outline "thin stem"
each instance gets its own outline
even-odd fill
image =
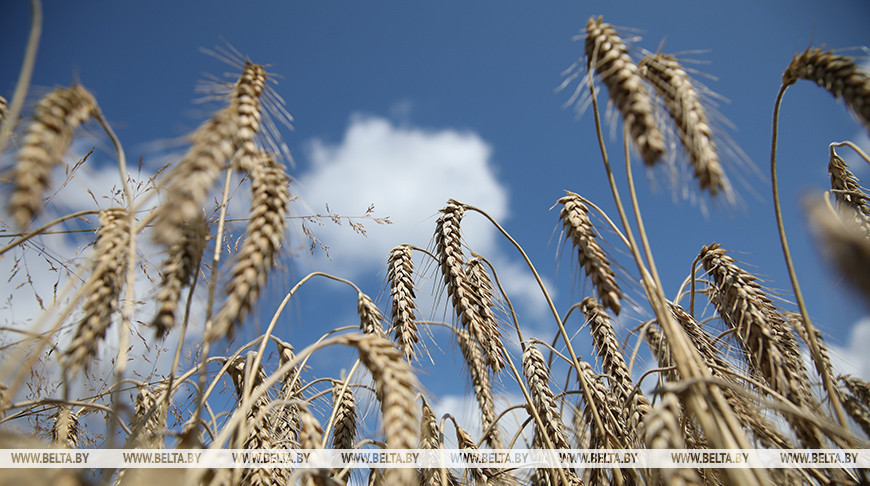
[[[31,0],[31,9],[32,13],[30,33],[25,51],[23,63],[12,99],[7,114],[0,125],[0,153],[4,152],[13,128],[21,111],[30,83],[35,64],[36,56],[41,35],[42,25],[42,9],[40,0]]]
[[[83,210],[66,215],[56,219],[24,235],[0,249],[0,256],[1,256],[11,249],[24,243],[33,237],[43,233],[46,229],[71,219],[91,214],[96,214],[100,212],[100,210]]]
[[[824,387],[833,406],[838,421],[841,426],[848,430],[848,421],[839,398],[839,393],[828,371],[816,337],[816,330],[810,319],[806,305],[800,288],[785,231],[781,208],[776,167],[776,159],[778,135],[778,122],[781,103],[788,86],[782,85],[776,98],[773,116],[773,127],[771,139],[771,181],[775,214],[781,244],[790,280],[794,291],[795,297],[806,331],[807,340],[816,369],[822,379]]]

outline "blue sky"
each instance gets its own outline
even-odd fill
[[[772,108],[783,70],[794,55],[811,45],[850,49],[870,45],[870,4],[861,1],[603,2],[297,2],[45,2],[43,35],[33,80],[34,87],[46,88],[79,80],[92,91],[134,161],[141,156],[151,172],[179,148],[169,143],[195,129],[213,108],[193,104],[195,84],[207,73],[219,75],[232,69],[198,50],[228,42],[253,61],[282,76],[275,90],[286,99],[296,129],[283,135],[294,156],[298,215],[329,208],[341,215],[359,215],[373,202],[377,216],[391,216],[393,226],[367,224],[368,238],[329,225],[314,230],[331,248],[332,260],[305,255],[289,260],[262,301],[261,326],[289,287],[306,272],[317,269],[351,278],[387,309],[382,289],[387,250],[400,243],[429,246],[438,210],[450,196],[489,210],[524,247],[554,290],[561,313],[589,292],[566,254],[559,255],[558,209],[549,210],[566,189],[578,192],[616,216],[595,140],[591,112],[580,116],[563,106],[572,90],[556,92],[563,71],[583,53],[582,42],[571,41],[592,15],[603,15],[606,22],[642,32],[636,46],[665,52],[708,51],[688,56],[710,62],[697,68],[719,79],[703,82],[731,102],[718,108],[737,128],[728,132],[762,174],[732,164],[727,168],[744,203],[742,207],[712,203],[706,216],[698,205],[672,198],[658,173],[645,177],[640,164],[634,165],[644,216],[667,294],[673,296],[702,245],[719,241],[773,288],[791,292],[775,228],[768,178]],[[801,81],[787,92],[782,110],[779,173],[786,224],[811,316],[866,379],[870,365],[853,362],[870,340],[870,322],[856,326],[869,311],[822,263],[803,219],[800,196],[827,188],[827,144],[848,139],[870,148],[865,133],[841,104],[817,86]],[[516,254],[478,217],[468,214],[465,225],[471,247],[492,259],[519,305],[523,324],[549,342],[554,330]],[[314,283],[293,304],[282,337],[302,347],[326,329],[354,323],[355,294],[332,284]],[[0,23],[0,94],[10,97],[21,61],[29,19],[29,1],[7,2]],[[462,395],[469,387],[433,378],[429,368],[426,386],[438,395]],[[101,150],[93,162],[111,172],[112,152]],[[619,139],[607,139],[613,159],[621,161]],[[867,166],[852,162],[858,177],[870,179]],[[626,319],[627,326],[650,316],[641,314]],[[443,298],[433,315],[444,319]],[[610,234],[611,251],[623,251]],[[454,351],[447,351],[447,361],[458,360]],[[297,230],[294,242],[305,244]]]

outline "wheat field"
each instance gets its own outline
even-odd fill
[[[18,329],[4,328],[0,382],[0,434],[3,449],[75,448],[184,449],[693,449],[870,449],[870,383],[842,373],[833,366],[824,331],[808,313],[790,254],[780,207],[776,162],[779,111],[790,85],[817,84],[870,131],[870,76],[840,51],[811,47],[783,61],[782,86],[775,100],[770,169],[777,227],[791,278],[790,289],[775,291],[715,238],[683,260],[692,271],[679,289],[664,288],[647,235],[633,173],[672,163],[691,176],[692,190],[728,204],[736,198],[718,134],[692,70],[682,65],[679,56],[641,49],[601,17],[591,17],[581,32],[582,54],[564,79],[574,101],[588,105],[616,212],[609,215],[580,193],[553,191],[561,244],[588,292],[569,307],[558,308],[524,247],[483,208],[450,198],[438,211],[429,242],[398,241],[386,256],[386,290],[381,300],[342,276],[318,271],[288,282],[281,266],[292,238],[308,238],[315,248],[317,225],[301,236],[290,230],[296,200],[284,142],[276,137],[275,120],[290,119],[268,68],[227,47],[221,54],[234,70],[233,79],[213,88],[223,105],[186,138],[183,154],[171,165],[148,175],[134,169],[94,95],[80,83],[54,89],[22,108],[34,56],[26,56],[17,90],[0,99],[0,150],[6,196],[0,256],[17,261],[25,274],[27,259],[56,254],[45,234],[82,231],[91,239],[60,265],[53,295],[45,297],[40,316]],[[397,468],[296,470],[276,468],[194,469],[19,469],[0,472],[1,484],[62,482],[66,484],[286,484],[867,484],[867,470],[835,465],[825,468],[575,468],[497,469]],[[841,142],[829,145],[830,190],[807,198],[805,212],[824,256],[858,296],[870,302],[870,201],[843,156],[847,152],[870,164],[870,158],[855,143]],[[113,149],[118,183],[107,208],[57,215],[53,195],[89,157],[70,164],[65,156],[84,126],[100,133]],[[552,334],[528,335],[499,276],[500,268],[465,242],[468,225],[492,225],[516,251],[514,258],[534,276],[551,315]],[[319,341],[293,343],[281,330],[287,304],[313,280],[328,280],[355,294],[358,323],[325,329]],[[456,413],[437,415],[420,369],[422,362],[454,357],[462,367],[479,410],[480,423],[464,423]],[[313,363],[340,348],[354,357],[342,374],[323,374]],[[169,375],[142,377],[130,370],[132,360],[173,362]],[[422,277],[436,281],[439,313],[421,307],[417,288]],[[130,355],[137,335],[152,343],[175,335],[167,353],[154,346],[150,354]],[[614,112],[621,140],[605,141],[604,104]],[[249,203],[241,219],[228,214],[234,197]],[[281,302],[261,297],[276,285],[289,289]],[[251,341],[251,322],[256,315],[271,316]],[[640,307],[650,316],[631,329],[626,324]],[[632,269],[614,265],[614,252],[628,256]],[[365,232],[361,222],[345,218],[354,230]],[[651,358],[641,375],[639,353]],[[572,314],[583,322],[579,329],[568,321]]]

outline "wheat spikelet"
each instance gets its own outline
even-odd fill
[[[279,398],[283,403],[274,407],[271,415],[272,427],[272,435],[281,445],[286,447],[290,446],[297,447],[298,443],[295,436],[300,427],[299,418],[299,406],[294,402],[304,400],[301,391],[304,385],[300,369],[296,368],[285,375],[279,394]],[[295,358],[293,345],[272,337],[278,346],[280,364],[282,366]]]
[[[0,420],[5,419],[6,412],[9,407],[11,403],[8,391],[8,386],[0,381]]]
[[[155,328],[158,339],[162,337],[174,327],[180,294],[183,288],[191,283],[192,278],[199,266],[209,232],[208,223],[201,215],[182,230],[183,240],[177,244],[172,245],[169,250],[169,256],[164,263],[160,289],[155,298],[158,304],[158,311],[151,325]]]
[[[852,58],[844,56],[837,55],[832,51],[825,51],[821,48],[810,48],[795,56],[782,75],[783,86],[790,86],[800,79],[811,81],[830,92],[837,99],[842,98],[847,106],[865,127],[870,131],[870,75],[860,70]]]
[[[78,438],[79,418],[78,413],[72,411],[72,407],[67,405],[59,405],[54,417],[54,425],[52,429],[52,445],[59,447],[71,449],[76,449],[78,445]]]
[[[410,366],[403,358],[401,351],[394,347],[393,343],[375,334],[361,334],[344,336],[345,343],[357,348],[360,360],[372,376],[379,397],[386,447],[390,449],[407,449],[416,448],[419,422],[411,405],[415,400],[415,391],[418,385]],[[418,478],[414,469],[388,469],[385,475],[385,484],[418,484]]]
[[[75,85],[69,88],[57,88],[38,102],[18,153],[18,160],[14,170],[14,188],[9,201],[9,212],[20,229],[26,228],[38,213],[42,204],[42,195],[49,184],[50,175],[54,166],[62,164],[62,158],[72,142],[75,129],[91,117],[98,115],[98,108],[94,97],[83,86]]]
[[[460,350],[469,372],[475,396],[481,413],[482,427],[485,430],[492,426],[496,419],[495,407],[490,380],[490,371],[486,366],[480,351],[467,331],[458,328],[456,334]],[[498,427],[494,427],[485,439],[490,447],[496,449],[502,449],[503,445]]]
[[[828,169],[834,196],[842,212],[848,214],[853,214],[855,223],[863,232],[866,237],[870,239],[870,203],[868,203],[868,195],[842,158],[831,150]]]
[[[348,386],[342,391],[343,384],[336,382],[333,386],[333,405],[335,409],[335,417],[334,422],[332,447],[335,449],[349,449],[353,448],[357,432],[357,418],[356,405],[352,389]]]
[[[843,208],[840,212],[846,212],[845,221],[826,207],[824,203],[812,201],[807,204],[807,208],[810,225],[821,247],[837,269],[855,289],[863,296],[866,301],[870,302],[870,241],[861,229],[855,225],[847,222],[857,220],[858,216],[848,208]]]
[[[461,243],[460,221],[466,207],[451,199],[441,211],[442,215],[437,220],[435,237],[436,243],[436,253],[440,261],[440,267],[447,289],[447,294],[451,297],[454,309],[462,324],[468,330],[482,350],[487,364],[493,371],[498,372],[504,365],[502,353],[503,349],[498,328],[490,309],[481,302],[481,298],[468,276],[465,269]]]
[[[257,166],[259,157],[253,144],[253,139],[259,127],[260,108],[258,100],[265,86],[266,75],[263,67],[248,62],[232,91],[229,106],[221,110],[208,122],[199,128],[192,136],[192,146],[167,177],[167,198],[155,216],[155,239],[168,248],[184,239],[180,229],[199,216],[207,194],[211,190],[223,164],[239,152],[237,159],[244,170],[253,170]]]
[[[628,128],[635,145],[648,166],[654,165],[665,153],[665,141],[654,117],[652,99],[638,72],[638,68],[629,55],[627,46],[611,25],[603,22],[601,17],[596,18],[589,18],[586,28],[585,50],[587,58],[587,65],[596,72],[607,87],[610,98],[621,114]]]
[[[1,126],[3,122],[6,117],[8,109],[7,100],[2,96],[0,96],[0,124]]]
[[[754,277],[737,266],[732,258],[717,244],[702,247],[699,259],[706,271],[714,279],[709,288],[709,298],[726,324],[735,331],[751,369],[775,391],[797,406],[815,410],[820,407],[808,387],[809,381],[794,335]],[[808,421],[787,414],[786,418],[795,430],[801,443],[808,448],[822,448],[826,442],[821,432]]]
[[[375,334],[381,337],[387,337],[383,326],[384,320],[383,316],[378,308],[366,294],[358,292],[358,304],[357,308],[360,319],[360,332],[367,334]]]
[[[167,387],[162,385],[152,388],[143,385],[139,386],[134,408],[135,422],[137,426],[144,420],[137,444],[138,447],[148,449],[161,449],[165,447],[164,432],[166,428],[166,422],[169,403],[166,398]],[[154,408],[150,416],[146,415]]]
[[[415,308],[415,290],[412,276],[414,271],[411,246],[403,244],[396,247],[390,252],[388,263],[388,272],[387,276],[390,286],[391,308],[391,318],[395,339],[404,353],[407,360],[411,361],[414,355],[414,346],[418,341]]]
[[[597,241],[598,236],[588,216],[588,209],[580,196],[567,191],[567,195],[557,201],[563,205],[560,215],[567,239],[571,241],[577,252],[578,263],[592,281],[599,298],[603,305],[609,308],[618,315],[621,307],[620,302],[622,295],[621,291],[616,282],[616,277],[603,250]]]
[[[533,447],[538,448],[547,448],[547,442],[543,440],[542,436],[548,437],[554,449],[570,449],[571,447],[565,432],[557,401],[549,385],[550,377],[550,371],[542,354],[533,344],[528,344],[522,355],[522,367],[533,403],[534,408],[543,423],[543,428],[536,423]],[[560,474],[554,470],[536,471],[542,479],[555,485],[559,483]],[[577,484],[579,480],[572,471],[564,470],[566,476],[571,484]]]
[[[250,214],[245,234],[247,235],[232,271],[232,278],[225,290],[227,297],[221,309],[218,313],[206,338],[212,340],[227,334],[232,334],[235,325],[241,323],[256,301],[260,291],[266,284],[267,277],[284,239],[287,227],[286,218],[290,197],[288,186],[289,181],[282,165],[277,163],[272,156],[261,153],[258,166],[252,170],[251,177],[252,200]]]
[[[870,437],[870,383],[858,378],[846,375],[838,377],[848,393],[845,394],[844,406],[851,417],[862,429],[867,436]]]
[[[549,385],[550,371],[541,352],[534,345],[528,344],[522,356],[522,364],[523,372],[529,387],[529,391],[535,408],[543,423],[544,430],[540,431],[551,439],[554,449],[569,449],[570,445],[566,435],[559,411],[559,406]]]
[[[712,130],[704,107],[698,92],[685,70],[673,56],[662,54],[652,54],[643,58],[638,64],[640,74],[653,86],[662,99],[664,105],[673,121],[680,139],[701,189],[709,191],[712,196],[728,191],[727,182],[713,138]]]
[[[70,374],[74,374],[89,363],[96,354],[99,342],[104,338],[106,331],[111,324],[111,318],[116,309],[119,296],[124,283],[124,275],[127,269],[128,249],[131,231],[128,211],[122,208],[112,208],[101,211],[99,215],[100,226],[95,247],[96,259],[93,272],[87,284],[91,288],[83,305],[83,316],[77,328],[76,333],[66,352]]]
[[[580,309],[583,311],[590,326],[590,331],[597,354],[601,360],[602,368],[609,377],[610,389],[620,409],[628,434],[626,438],[632,443],[636,443],[640,439],[636,434],[637,428],[643,417],[648,412],[650,407],[649,402],[639,389],[633,396],[634,384],[628,371],[628,367],[619,349],[618,341],[610,320],[601,304],[595,298],[586,298],[581,303]]]
[[[682,435],[682,428],[679,423],[678,417],[682,415],[680,403],[676,395],[672,393],[665,393],[659,402],[643,420],[643,435],[646,446],[651,449],[683,449],[687,448]],[[683,485],[700,485],[704,483],[698,475],[696,470],[688,468],[658,468],[652,469],[654,476],[658,477],[664,484]]]

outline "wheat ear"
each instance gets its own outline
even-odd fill
[[[488,445],[495,449],[502,449],[503,445],[498,427],[492,427],[496,420],[495,407],[490,380],[490,372],[485,363],[480,351],[467,331],[458,328],[456,335],[460,350],[469,372],[476,400],[480,409],[483,431],[492,428],[486,438]]]
[[[62,164],[62,157],[72,143],[75,129],[90,118],[98,114],[97,104],[92,94],[79,84],[68,88],[57,88],[39,101],[22,142],[14,172],[14,188],[9,201],[9,212],[19,228],[25,229],[41,209],[43,192],[48,187],[52,169],[56,166]]]
[[[357,418],[356,405],[353,392],[350,386],[344,386],[344,383],[337,382],[333,384],[333,407],[336,409],[334,422],[332,448],[337,449],[352,449],[357,435]]]
[[[364,292],[358,292],[358,302],[357,309],[360,320],[360,331],[365,334],[375,334],[381,337],[387,337],[384,328],[384,318],[378,307],[374,303]]]
[[[621,114],[628,127],[632,139],[647,166],[654,165],[665,153],[665,143],[663,135],[657,124],[654,114],[652,99],[638,71],[637,65],[632,61],[625,43],[610,24],[604,23],[601,17],[597,18],[591,17],[587,23],[585,49],[589,69],[596,72],[607,87],[610,98]]]
[[[301,377],[301,370],[297,368],[288,373],[283,379],[281,389],[279,393],[279,398],[283,403],[274,408],[272,414],[272,435],[278,439],[282,446],[294,445],[298,447],[298,442],[294,436],[300,427],[299,418],[299,407],[295,402],[303,400],[302,391],[304,384]],[[279,361],[282,366],[295,358],[294,349],[292,345],[273,337],[279,352]]]
[[[616,277],[609,261],[597,240],[598,236],[588,215],[589,209],[583,202],[582,196],[567,191],[567,195],[559,199],[558,203],[563,205],[560,216],[565,232],[566,238],[570,240],[577,252],[578,262],[595,286],[598,297],[604,306],[609,308],[618,315],[621,308],[622,293],[616,282]]]
[[[414,269],[412,257],[412,250],[410,245],[403,244],[394,248],[390,253],[388,261],[388,271],[387,276],[390,288],[391,306],[391,318],[395,339],[408,361],[412,361],[414,354],[414,347],[418,340],[417,318],[415,314],[415,289],[412,276]]]
[[[167,197],[164,203],[159,207],[155,216],[155,240],[168,247],[183,240],[182,228],[200,215],[202,206],[224,163],[238,151],[240,163],[247,170],[256,166],[256,150],[252,149],[253,139],[259,126],[260,109],[258,100],[265,86],[266,78],[264,67],[247,62],[232,91],[229,106],[221,110],[208,122],[199,128],[192,136],[192,146],[167,176]]]
[[[71,406],[67,405],[59,405],[54,417],[54,425],[52,429],[52,445],[59,447],[71,449],[77,448],[78,444],[79,414],[73,411]]]
[[[683,67],[673,56],[662,54],[652,54],[643,58],[638,64],[640,74],[652,85],[661,98],[665,107],[673,121],[683,147],[702,190],[707,190],[714,196],[729,189],[713,138],[712,128],[698,92],[689,76]]]
[[[227,297],[206,338],[212,340],[233,332],[234,327],[242,322],[255,303],[260,291],[266,284],[268,273],[271,268],[285,237],[287,226],[286,217],[291,196],[288,187],[289,179],[282,165],[276,162],[272,156],[261,153],[258,166],[251,171],[252,196],[250,214],[245,234],[247,235],[232,271],[232,278],[225,290]]]
[[[810,201],[807,205],[808,216],[811,228],[820,244],[837,269],[855,289],[864,297],[865,301],[870,302],[870,242],[863,230],[852,222],[858,221],[860,217],[849,208],[843,208],[840,213],[845,213],[843,219],[822,202],[816,201]]]
[[[676,395],[672,393],[665,393],[659,402],[643,420],[643,435],[646,446],[651,449],[686,449],[686,444],[682,435],[682,428],[679,422],[679,418],[682,414],[680,402]],[[704,483],[698,475],[696,470],[688,468],[663,468],[661,469],[652,469],[654,476],[658,477],[663,484],[684,485],[700,485]]]
[[[797,406],[818,410],[819,406],[808,386],[808,378],[793,333],[762,288],[755,277],[737,266],[732,258],[718,244],[702,247],[699,260],[713,280],[709,289],[709,298],[726,324],[735,331],[751,369],[775,391]],[[821,448],[827,443],[819,430],[807,421],[787,414],[786,418],[795,430],[802,444],[810,448]]]
[[[602,368],[608,376],[609,387],[620,410],[626,432],[625,436],[630,443],[637,443],[640,439],[637,435],[638,425],[650,408],[649,401],[640,390],[634,390],[634,383],[628,371],[628,367],[619,348],[618,341],[610,319],[606,312],[599,302],[593,298],[586,298],[581,303],[580,308],[584,313],[590,326],[590,331],[597,354],[601,360]]]
[[[870,203],[868,203],[868,195],[858,179],[850,170],[844,159],[834,152],[832,147],[829,161],[828,170],[830,176],[832,191],[841,211],[845,213],[852,212],[856,224],[863,232],[866,237],[870,240]]]
[[[77,328],[76,333],[66,352],[69,370],[72,375],[87,366],[96,355],[99,341],[103,339],[112,319],[112,315],[118,307],[118,299],[124,283],[124,275],[127,270],[130,230],[130,220],[127,210],[122,208],[111,208],[100,212],[99,217],[100,226],[95,247],[95,259],[94,270],[87,284],[91,289],[83,305],[83,316]]]
[[[839,378],[848,392],[845,397],[844,403],[846,410],[869,438],[870,436],[870,383],[855,377],[849,376],[840,376]]]
[[[169,402],[166,398],[167,387],[163,385],[152,388],[143,385],[139,385],[134,410],[136,419],[135,423],[137,427],[141,427],[141,432],[137,444],[140,448],[157,449],[165,447],[164,434],[166,430],[166,424]]]
[[[199,266],[209,233],[208,222],[201,216],[183,228],[183,240],[169,248],[169,256],[164,263],[160,289],[154,298],[158,304],[158,311],[152,323],[158,338],[162,337],[173,328],[176,322],[176,313],[181,292],[184,287],[189,285]]]
[[[437,450],[441,448],[441,430],[434,412],[424,398],[421,407],[420,442],[420,449]],[[421,471],[421,486],[459,486],[459,481],[453,473],[447,469],[429,468],[423,468]]]
[[[831,51],[825,51],[821,48],[810,48],[795,56],[782,75],[783,87],[792,85],[799,79],[811,81],[830,92],[837,99],[842,98],[847,106],[870,132],[870,76],[859,68],[852,58],[835,54]]]
[[[493,371],[498,372],[504,365],[501,336],[491,310],[481,302],[481,298],[466,273],[461,241],[460,222],[465,210],[465,206],[451,199],[442,210],[436,225],[436,252],[439,259],[441,272],[456,314],[460,319],[463,326],[468,330],[482,350],[487,364]]]
[[[386,447],[390,449],[411,449],[417,447],[417,432],[420,423],[415,410],[411,405],[415,402],[418,383],[408,363],[403,358],[402,352],[394,346],[392,342],[375,334],[344,335],[344,342],[357,348],[360,360],[372,375],[380,404]],[[384,477],[385,484],[418,484],[419,480],[415,469],[388,469]]]

